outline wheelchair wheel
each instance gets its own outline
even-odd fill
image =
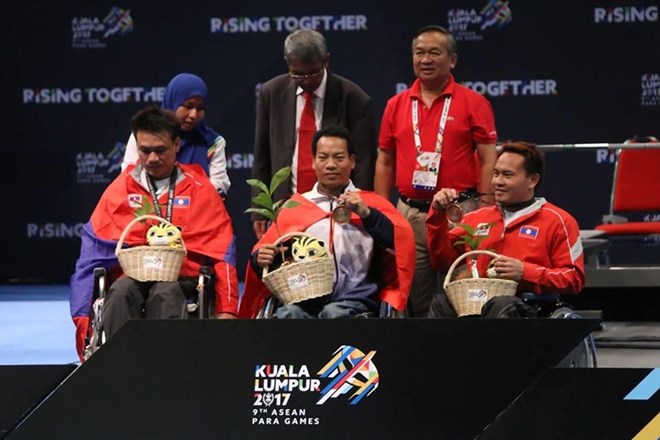
[[[597,358],[594,339],[590,333],[586,338],[581,341],[564,359],[557,364],[557,368],[593,368],[597,367]],[[563,306],[552,312],[549,318],[568,319],[581,319],[581,315],[568,307]]]
[[[264,303],[256,315],[256,319],[271,319],[274,317],[276,308],[279,306],[279,302],[274,296],[270,296]]]
[[[408,304],[404,310],[398,311],[388,303],[381,300],[379,318],[399,319],[406,318],[409,316],[408,308]]]

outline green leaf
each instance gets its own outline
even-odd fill
[[[282,207],[283,209],[286,208],[292,208],[300,205],[300,203],[296,201],[291,200],[287,200]]]
[[[252,200],[255,204],[272,211],[274,208],[271,197],[267,194],[263,192],[261,192],[256,196],[252,198]]]
[[[455,227],[459,227],[464,229],[465,233],[454,243],[454,246],[468,246],[472,250],[478,249],[480,242],[488,236],[474,236],[476,229],[469,225],[460,223],[455,225]],[[492,226],[495,224],[491,222],[484,226]]]
[[[479,247],[479,243],[487,236],[474,236],[475,228],[467,224],[459,224],[454,225],[463,229],[464,229],[465,233],[453,244],[456,246],[468,246],[471,250],[475,250]]]
[[[249,185],[260,190],[256,196],[252,198],[252,204],[259,207],[252,207],[245,210],[244,213],[256,213],[270,220],[277,228],[277,218],[279,213],[282,208],[296,206],[300,203],[294,202],[289,202],[285,203],[285,200],[273,201],[273,194],[278,187],[291,175],[291,167],[284,167],[277,171],[273,176],[270,183],[270,188],[264,183],[258,179],[251,179],[245,180]]]
[[[141,201],[141,206],[134,210],[134,216],[137,218],[145,215],[156,214],[151,203],[149,200],[149,198],[143,195]],[[141,223],[145,223],[145,220],[142,220]]]
[[[270,196],[271,193],[270,193],[266,184],[257,179],[247,179],[246,181],[250,186],[258,188],[269,196]]]
[[[459,223],[454,225],[457,227],[459,227],[465,230],[470,236],[474,236],[475,229],[471,226],[467,224],[465,224]]]
[[[273,213],[269,210],[262,208],[249,208],[244,211],[244,213],[256,213],[261,215],[271,220],[273,219]]]
[[[283,167],[275,173],[271,180],[270,187],[270,194],[273,194],[283,181],[284,182],[288,177],[291,173],[291,167]]]

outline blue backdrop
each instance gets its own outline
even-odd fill
[[[197,73],[209,84],[207,117],[211,126],[226,137],[231,187],[228,204],[238,239],[239,273],[243,274],[248,253],[255,241],[248,215],[249,189],[245,181],[250,176],[256,93],[260,83],[286,70],[282,49],[284,37],[297,26],[318,28],[326,37],[331,55],[330,69],[359,83],[373,98],[379,119],[387,99],[413,81],[410,46],[413,32],[422,25],[437,24],[449,27],[457,36],[459,60],[454,72],[456,80],[486,95],[493,105],[500,140],[522,139],[540,143],[620,142],[635,134],[660,134],[660,38],[657,3],[642,1],[597,1],[575,2],[556,0],[540,2],[472,0],[433,2],[419,0],[395,1],[393,5],[339,0],[323,5],[291,0],[261,5],[235,1],[194,1],[174,5],[152,0],[113,2],[68,1],[61,5],[28,0],[4,6],[10,17],[2,25],[4,106],[8,118],[4,144],[3,191],[5,236],[0,266],[0,281],[67,281],[79,251],[79,231],[107,184],[118,173],[131,115],[148,102],[160,102],[164,86],[173,75],[185,71]],[[576,216],[583,229],[593,228],[608,208],[613,164],[609,151],[548,152],[548,178],[541,193]]]

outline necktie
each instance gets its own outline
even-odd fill
[[[312,167],[313,158],[311,145],[313,136],[316,131],[316,125],[313,102],[314,95],[310,92],[304,92],[303,96],[305,101],[301,117],[298,136],[299,141],[298,146],[297,181],[297,193],[303,193],[311,190],[316,180],[316,175]]]

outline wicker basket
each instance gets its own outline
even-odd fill
[[[127,248],[122,249],[124,239],[132,227],[138,222],[148,219],[154,220],[171,225],[167,220],[160,217],[149,215],[143,215],[132,220],[126,227],[122,233],[118,242],[115,253],[118,258],[121,267],[125,275],[142,282],[149,281],[177,281],[182,263],[187,253],[183,239],[181,239],[182,248],[178,248],[166,246],[150,246],[146,245]]]
[[[468,256],[480,254],[486,254],[494,258],[499,254],[485,250],[476,250],[465,253],[455,260],[451,266],[444,280],[444,288],[448,298],[457,313],[458,317],[469,315],[480,315],[482,307],[489,299],[499,296],[514,296],[518,285],[517,281],[494,278],[478,278],[462,279],[449,282],[454,270],[461,261]]]
[[[262,279],[272,294],[284,305],[291,304],[327,295],[333,292],[334,263],[329,251],[326,257],[317,258],[285,265],[271,272],[265,266]],[[274,245],[278,245],[295,236],[313,237],[312,235],[302,232],[293,232],[284,235],[277,239]]]

